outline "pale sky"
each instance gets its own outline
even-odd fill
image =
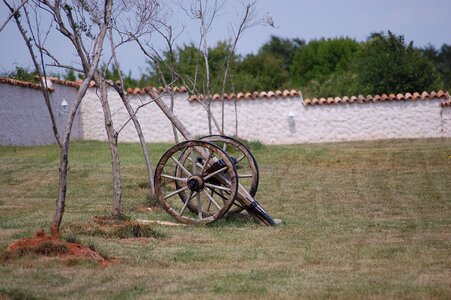
[[[241,54],[255,53],[272,35],[288,38],[299,38],[308,41],[312,39],[339,37],[349,37],[363,42],[371,33],[390,30],[398,35],[404,35],[406,42],[413,41],[415,46],[422,47],[431,44],[438,48],[444,43],[451,44],[451,0],[316,0],[312,1],[302,0],[258,0],[257,5],[257,12],[261,18],[270,16],[274,22],[275,27],[265,26],[256,26],[247,30],[239,42],[236,51]],[[0,48],[0,72],[13,69],[15,64],[27,67],[32,67],[27,50],[15,24],[9,24],[0,34],[1,43]],[[235,0],[229,0],[229,4],[217,19],[208,35],[209,44],[213,46],[219,41],[229,38],[228,24],[236,20],[237,9],[241,1]],[[134,76],[139,76],[145,65],[145,58],[136,46],[130,45],[122,48],[119,52],[122,68],[126,71],[131,70]],[[178,45],[192,41],[199,42],[199,24],[192,21],[181,12],[174,12],[173,18],[170,22],[177,28],[186,27],[178,40]],[[50,36],[49,44],[54,46],[67,62],[76,63],[74,51],[58,38]],[[3,3],[0,3],[0,24],[6,19],[7,11]],[[153,43],[158,44],[159,40],[154,39]],[[188,5],[191,1],[182,1]],[[162,3],[171,3],[167,0]]]

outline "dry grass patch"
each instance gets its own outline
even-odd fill
[[[126,217],[116,218],[118,217],[102,216],[94,216],[91,221],[84,223],[75,223],[67,225],[63,229],[63,233],[69,235],[82,235],[97,236],[107,238],[118,238],[122,239],[131,238],[162,238],[164,235],[156,230],[149,224],[145,224],[135,221],[133,221]]]
[[[273,217],[283,219],[284,225],[276,228],[260,227],[249,217],[230,218],[207,226],[166,226],[158,223],[175,221],[162,210],[157,208],[146,187],[147,176],[140,146],[136,144],[120,144],[124,192],[123,199],[124,209],[130,220],[113,220],[104,217],[112,208],[109,148],[105,143],[79,142],[72,143],[67,204],[63,224],[66,241],[87,245],[118,259],[105,269],[89,259],[61,260],[60,255],[52,257],[32,254],[0,264],[0,298],[89,299],[94,296],[99,299],[328,299],[451,299],[451,173],[450,169],[451,139],[427,139],[422,140],[405,140],[256,147],[253,153],[259,165],[260,181],[256,198]],[[6,248],[15,240],[32,235],[37,228],[49,228],[54,211],[59,152],[57,146],[40,147],[0,147],[0,191],[0,248]],[[153,161],[156,162],[169,145],[150,145]],[[148,220],[150,231],[130,224],[131,220]]]

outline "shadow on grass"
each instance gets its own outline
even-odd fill
[[[246,213],[238,213],[240,214],[236,214],[230,215],[223,219],[217,220],[217,221],[213,223],[208,225],[210,227],[214,227],[212,228],[219,227],[248,227],[253,225],[257,225],[256,221],[249,215]]]

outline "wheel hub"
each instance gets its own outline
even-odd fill
[[[204,181],[200,176],[195,175],[193,176],[192,176],[188,179],[187,184],[188,188],[192,191],[197,191],[195,192],[202,190],[204,187]]]

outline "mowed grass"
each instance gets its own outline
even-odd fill
[[[147,299],[175,298],[180,299],[230,298],[234,299],[345,298],[451,298],[451,139],[426,139],[257,147],[253,152],[259,164],[261,180],[256,198],[273,216],[284,220],[284,225],[274,228],[257,226],[252,219],[222,220],[213,225],[201,227],[176,227],[153,225],[161,237],[144,240],[106,238],[101,236],[77,235],[77,239],[113,259],[114,263],[104,267],[90,261],[67,261],[56,258],[41,258],[26,256],[13,260],[2,261],[0,265],[0,298]],[[40,147],[0,147],[0,249],[6,249],[7,245],[18,238],[31,237],[38,228],[49,229],[53,216],[57,186],[59,153],[56,146]],[[112,196],[108,147],[102,142],[74,142],[70,150],[70,170],[67,205],[62,227],[90,221],[93,216],[109,215]],[[140,147],[136,144],[120,144],[124,192],[123,201],[126,214],[133,219],[173,221],[168,214],[158,208],[148,212],[144,208],[152,203],[146,185],[147,177]],[[154,165],[169,145],[150,145]]]

